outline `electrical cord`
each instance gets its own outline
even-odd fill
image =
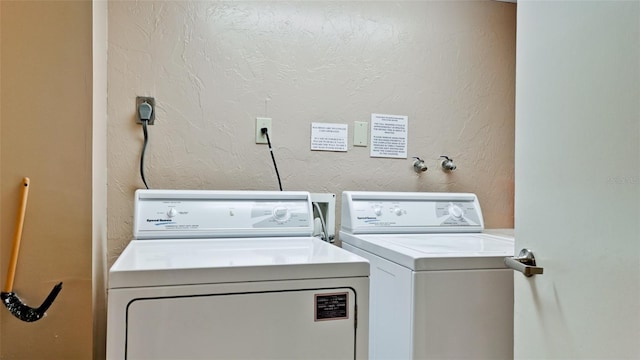
[[[322,237],[320,238],[326,242],[330,242],[329,235],[323,215],[320,207],[318,203],[317,202],[313,202],[313,204],[319,216],[324,236],[320,236]]]
[[[144,184],[146,189],[150,189],[149,188],[146,181],[144,171],[144,161],[146,149],[148,141],[148,132],[147,128],[148,120],[142,120],[143,133],[144,137],[143,145],[141,153],[140,162],[140,172],[141,178]]]
[[[146,189],[149,189],[145,178],[144,169],[144,160],[147,146],[148,142],[148,124],[153,112],[153,108],[152,105],[145,101],[138,105],[138,114],[142,124],[144,138],[143,145],[141,153],[140,162],[140,172],[141,178],[144,184]]]
[[[279,186],[279,190],[282,191],[282,186],[280,177],[273,151],[268,132],[268,130],[265,126],[265,128],[261,128],[261,131],[266,137],[269,149],[274,166]]]

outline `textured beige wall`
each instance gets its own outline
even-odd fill
[[[91,1],[0,1],[1,15],[1,125],[0,154],[1,194],[0,269],[2,285],[4,286],[19,199],[21,177],[28,176],[32,180],[14,289],[28,306],[38,307],[57,282],[62,280],[64,287],[44,318],[34,323],[23,322],[12,316],[4,307],[0,309],[1,359],[89,359],[92,355],[91,207],[92,127]]]
[[[277,190],[277,183],[267,146],[254,144],[255,116],[273,117],[272,141],[284,189],[339,193],[345,190],[435,191],[473,192],[479,195],[488,228],[513,226],[515,27],[515,4],[492,1],[302,2],[279,2],[109,1],[108,116],[108,213],[109,263],[113,262],[132,237],[133,192],[143,186],[138,171],[143,130],[134,121],[135,95],[155,96],[157,103],[157,125],[151,126],[146,162],[146,177],[151,188],[186,189],[244,189]],[[413,170],[411,159],[369,158],[369,148],[350,146],[354,121],[370,121],[371,112],[409,116],[408,155],[425,158],[431,170],[418,176]],[[348,153],[310,152],[310,124],[314,122],[347,123],[351,132]],[[453,156],[459,170],[447,175],[437,168],[439,155]]]

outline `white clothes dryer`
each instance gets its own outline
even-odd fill
[[[135,193],[134,238],[109,270],[108,303],[107,359],[367,359],[369,274],[369,264],[365,259],[311,236],[313,229],[312,211],[309,192],[208,191],[140,190]]]
[[[344,192],[342,198],[342,216],[340,236],[342,247],[369,260],[371,264],[370,303],[370,328],[369,351],[370,359],[513,359],[513,271],[505,267],[503,258],[514,255],[514,237],[483,234],[484,223],[478,199],[474,194],[452,193]]]

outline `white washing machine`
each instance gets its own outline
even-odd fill
[[[204,191],[140,190],[135,193],[134,237],[109,271],[108,304],[107,359],[367,359],[369,266],[368,260],[311,236],[313,229],[312,211],[309,192]]]
[[[369,260],[371,264],[369,359],[513,359],[513,271],[505,267],[503,258],[514,255],[513,236],[483,234],[483,219],[478,199],[474,194],[441,193],[344,192],[342,199],[342,216],[340,236],[342,247]]]

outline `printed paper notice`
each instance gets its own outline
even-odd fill
[[[408,116],[393,115],[371,114],[371,140],[370,157],[400,158],[407,158]]]
[[[348,124],[318,123],[312,123],[311,134],[311,150],[347,152]]]

